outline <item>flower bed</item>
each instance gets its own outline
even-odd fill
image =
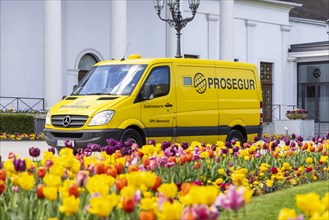
[[[0,132],[0,141],[24,141],[31,140],[29,141],[38,140],[44,140],[44,135],[43,133],[39,134],[36,134],[16,133],[13,134],[5,133]]]
[[[230,143],[218,142],[214,144],[206,144],[197,142],[174,144],[168,142],[158,143],[150,142],[141,148],[131,143],[122,144],[112,139],[108,140],[108,146],[102,147],[91,143],[85,150],[80,149],[77,155],[73,155],[73,150],[69,148],[62,149],[58,156],[53,155],[55,151],[52,147],[40,158],[40,150],[34,147],[29,150],[31,158],[17,158],[14,153],[8,154],[8,159],[1,163],[0,157],[0,219],[45,219],[49,218],[68,219],[167,219],[220,219],[220,215],[223,210],[230,210],[234,213],[245,205],[251,197],[302,184],[323,180],[328,180],[328,165],[329,133],[326,138],[316,137],[315,141],[309,142],[303,141],[302,137],[297,137],[293,140],[284,139],[284,145],[280,145],[280,140],[266,139],[262,142],[248,143],[241,145],[234,141]]]

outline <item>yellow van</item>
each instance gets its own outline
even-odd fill
[[[234,139],[241,142],[252,141],[253,137],[262,135],[262,96],[259,76],[255,65],[245,63],[210,60],[172,58],[143,58],[139,55],[131,55],[125,60],[114,60],[104,61],[96,64],[74,89],[71,95],[65,98],[48,110],[44,132],[47,144],[58,149],[68,144],[76,148],[85,147],[90,143],[95,143],[105,147],[106,140],[111,138],[122,141],[130,140],[141,146],[146,144],[148,140],[154,140],[158,143],[165,141],[182,143],[196,141],[208,143],[215,143],[219,140],[225,141]]]

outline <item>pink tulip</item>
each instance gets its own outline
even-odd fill
[[[222,194],[217,197],[215,204],[217,206],[219,206],[225,209],[230,209],[234,211],[236,211],[243,207],[245,204],[245,200],[243,196],[244,194],[245,189],[246,188],[242,187],[238,189],[235,187],[237,186],[231,185],[228,189],[225,194]]]

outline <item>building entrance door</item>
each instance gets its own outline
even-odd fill
[[[329,115],[328,111],[329,107],[329,84],[327,83],[320,83],[316,84],[301,84],[299,85],[301,93],[301,95],[299,101],[300,106],[304,109],[307,109],[312,116],[314,117],[316,122],[329,122]]]

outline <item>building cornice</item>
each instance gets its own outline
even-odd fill
[[[281,1],[275,0],[235,0],[236,2],[240,2],[247,3],[247,2],[256,4],[265,5],[269,5],[273,7],[277,7],[284,8],[290,10],[293,8],[297,7],[301,7],[303,5],[301,4],[290,2]]]
[[[289,17],[289,21],[294,22],[302,23],[307,24],[319,25],[324,26],[326,25],[326,21],[322,21],[310,19],[295,17]]]

